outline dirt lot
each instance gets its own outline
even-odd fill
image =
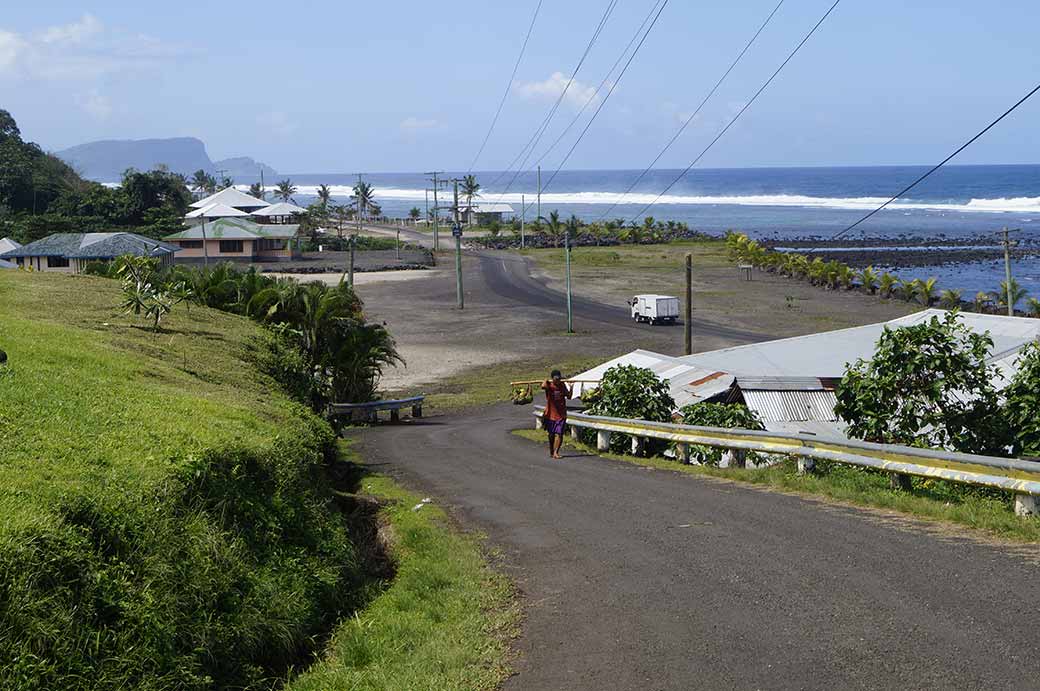
[[[682,297],[684,293],[684,257],[687,252],[693,253],[693,302],[695,316],[714,322],[772,335],[779,338],[888,320],[922,308],[899,300],[887,301],[853,292],[825,290],[800,281],[755,270],[751,282],[746,281],[742,272],[728,259],[723,242],[692,242],[657,246],[583,247],[572,251],[572,284],[574,293],[603,302],[622,304],[636,293],[659,293]],[[524,254],[534,261],[539,276],[555,289],[564,290],[564,258],[562,249],[529,250]]]
[[[469,253],[464,260],[465,310],[456,309],[455,276],[444,256],[439,267],[406,281],[358,282],[358,291],[371,318],[388,324],[408,365],[388,371],[382,383],[388,391],[456,394],[482,389],[504,396],[507,381],[540,376],[552,364],[571,373],[638,347],[677,355],[682,349],[682,327],[654,327],[629,323],[624,318],[610,324],[575,311],[575,335],[566,335],[562,298],[555,308],[497,294],[488,282],[506,263],[526,261],[513,252],[491,252],[482,257]],[[826,291],[807,284],[757,272],[751,282],[744,281],[740,272],[726,259],[722,245],[702,244],[627,248],[583,248],[574,252],[572,275],[576,295],[620,306],[637,291],[682,295],[682,256],[688,251],[695,253],[695,318],[753,332],[767,338],[777,338],[885,320],[913,311],[915,306],[852,293]],[[562,290],[562,250],[538,250],[525,257],[551,287]],[[695,335],[695,350],[711,350],[738,342],[716,334]]]

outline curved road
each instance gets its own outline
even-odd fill
[[[531,424],[529,409],[505,405],[462,417],[442,417],[357,432],[361,452],[368,461],[453,508],[464,525],[486,531],[492,544],[504,550],[505,567],[522,591],[527,611],[516,674],[505,685],[506,689],[1037,688],[1040,670],[1040,642],[1033,619],[1040,599],[1036,546],[1013,549],[949,536],[914,522],[731,484],[569,453],[563,461],[550,461],[541,447],[510,434],[510,429]]]

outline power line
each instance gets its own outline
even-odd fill
[[[467,171],[467,174],[471,173],[478,159],[483,152],[490,137],[497,123],[517,73],[520,64],[524,55],[543,1],[539,0],[536,7],[520,51],[510,77],[490,126],[482,142]]]
[[[1004,119],[1036,93],[1040,88],[1040,83],[1001,115],[944,159],[884,203],[832,237],[832,239],[836,239],[859,225],[882,210],[909,191],[935,172]]]
[[[523,166],[537,145],[574,81],[588,55],[617,4],[619,0],[609,0],[605,10],[596,28],[576,66],[566,84],[545,118],[525,145],[505,170],[499,173],[489,187],[494,185],[512,169],[515,164],[523,158],[519,168],[507,186],[506,191],[512,185]]]
[[[664,0],[650,24],[614,82],[587,123],[550,178],[543,187],[542,191],[551,184],[572,154],[604,107],[620,81],[654,27],[668,3],[668,0]]]
[[[596,98],[633,45],[653,15],[662,0],[657,0],[648,13],[612,66],[595,90],[592,96],[584,103],[579,111],[564,130],[536,161],[534,165],[540,165],[544,160],[566,135],[574,125],[578,122],[588,106],[596,100]]]
[[[744,47],[704,98],[693,113],[688,116],[677,131],[661,150],[653,160],[637,177],[608,209],[600,216],[600,220],[607,217],[610,213],[638,184],[653,168],[667,151],[678,139],[720,87],[755,42],[785,1],[780,0]]]
[[[633,222],[649,209],[696,165],[739,119],[772,82],[812,36],[842,0],[836,0],[829,8],[820,19],[797,45],[794,49],[751,98],[730,121],[687,167],[649,203],[642,208],[629,222]]]

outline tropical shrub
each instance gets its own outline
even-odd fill
[[[702,402],[685,406],[679,410],[683,424],[709,427],[763,430],[764,426],[756,413],[743,404],[723,404]],[[722,448],[692,445],[690,449],[693,457],[697,462],[707,465],[718,466],[724,452]],[[746,458],[757,464],[761,461],[761,457],[753,453],[749,453]]]
[[[1040,344],[1033,342],[1022,349],[1017,362],[1018,370],[1010,383],[1004,391],[1007,422],[1012,432],[1012,455],[1040,456]]]
[[[877,342],[875,353],[869,362],[862,359],[849,366],[837,389],[835,412],[848,426],[848,435],[867,441],[949,449],[969,453],[1004,455],[1010,443],[1008,426],[1000,409],[998,394],[993,383],[997,375],[995,367],[986,362],[994,342],[988,333],[976,333],[963,324],[958,313],[954,310],[941,318],[933,317],[926,322],[897,329],[886,328]]]
[[[628,365],[621,365],[609,368],[602,377],[599,388],[601,395],[597,402],[587,407],[585,412],[592,415],[662,422],[670,422],[676,405],[669,393],[668,386],[652,370]],[[624,452],[629,446],[629,440],[621,434],[612,435],[611,449],[616,452]]]

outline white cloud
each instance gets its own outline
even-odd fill
[[[562,72],[554,72],[548,79],[538,82],[519,82],[514,85],[515,92],[523,98],[533,100],[556,100],[566,90],[564,102],[574,108],[579,109],[589,102],[599,100],[595,87],[583,83],[575,78],[567,89],[568,79]]]
[[[87,93],[79,97],[77,100],[78,105],[86,112],[97,120],[105,120],[112,114],[112,106],[108,98],[104,96],[96,89],[92,89]]]
[[[8,31],[0,30],[0,74],[13,70],[19,58],[23,53],[27,44],[19,35]]]
[[[292,134],[298,129],[298,124],[290,119],[286,113],[281,111],[272,111],[258,116],[257,121],[259,125],[276,135],[285,136]]]
[[[438,125],[438,121],[431,119],[421,119],[413,116],[407,118],[400,123],[400,129],[405,132],[412,133],[422,130],[432,129]]]
[[[39,40],[45,44],[67,43],[72,44],[82,44],[88,39],[101,33],[104,29],[103,24],[96,18],[88,13],[77,21],[69,24],[53,26],[45,29],[40,33]]]
[[[0,30],[0,77],[77,82],[79,86],[92,86],[95,81],[106,75],[118,73],[139,72],[186,53],[183,47],[168,44],[156,38],[107,26],[91,14],[84,14],[80,19],[70,23],[51,26],[34,32],[21,34]]]

